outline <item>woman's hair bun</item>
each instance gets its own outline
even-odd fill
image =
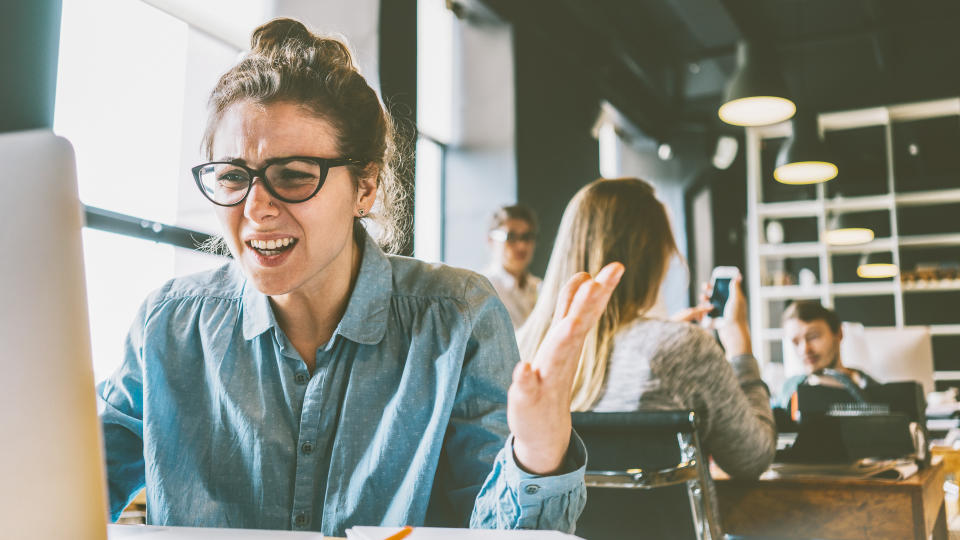
[[[251,36],[251,51],[262,54],[268,54],[272,51],[278,51],[291,42],[304,46],[313,46],[317,38],[300,22],[289,18],[277,18],[266,23],[255,29]]]
[[[344,67],[355,70],[349,49],[339,40],[319,36],[313,33],[301,22],[288,18],[276,18],[256,28],[251,35],[251,50],[254,55],[271,57],[292,65],[316,66],[317,61],[324,65]]]

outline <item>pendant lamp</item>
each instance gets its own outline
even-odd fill
[[[828,224],[827,229],[824,234],[824,240],[828,245],[839,246],[844,246],[864,244],[873,240],[875,236],[874,231],[869,228],[858,226],[852,214],[833,214],[828,220]]]
[[[803,112],[792,119],[793,132],[791,136],[785,140],[777,156],[774,177],[780,183],[795,185],[810,184],[824,182],[835,178],[839,171],[837,166],[827,158],[828,152],[826,146],[822,143],[817,126],[817,122],[815,114],[811,112]]]
[[[763,46],[752,42],[740,41],[737,50],[737,69],[726,86],[722,104],[718,111],[719,118],[728,124],[747,127],[774,124],[791,118],[796,111],[796,106],[792,100],[788,98],[788,89],[775,60],[772,46]]]
[[[892,254],[877,252],[862,255],[857,270],[857,274],[860,278],[869,279],[891,278],[897,275],[899,271],[896,265],[892,264]]]

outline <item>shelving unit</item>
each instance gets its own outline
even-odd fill
[[[746,129],[748,197],[748,282],[754,349],[762,365],[779,362],[779,346],[784,334],[779,327],[779,309],[793,299],[819,299],[825,306],[852,305],[879,306],[876,322],[862,321],[868,326],[901,327],[914,324],[918,316],[909,311],[919,298],[928,303],[934,294],[950,296],[944,302],[960,301],[960,277],[935,281],[867,280],[850,276],[849,267],[865,253],[882,255],[903,271],[903,259],[916,266],[919,254],[940,250],[948,260],[960,262],[960,165],[939,168],[937,175],[928,175],[911,161],[941,139],[921,131],[934,124],[937,129],[954,129],[944,122],[957,120],[956,155],[960,157],[960,98],[820,114],[819,127],[831,148],[850,152],[855,177],[844,177],[845,167],[840,162],[840,176],[830,182],[811,186],[785,186],[774,183],[771,172],[777,140],[790,135],[790,123]],[[960,386],[960,308],[957,316],[930,324],[934,342],[936,380]],[[829,246],[821,241],[833,215],[843,214],[866,215],[876,221],[877,238],[867,244],[852,246]],[[772,220],[793,224],[795,229],[805,231],[798,240],[773,243],[765,239],[766,225]],[[957,225],[946,224],[939,230],[916,230],[913,216],[928,210],[942,212]],[[808,269],[805,280],[796,278],[798,266]],[[908,141],[906,135],[916,132],[919,143]],[[920,178],[917,183],[906,185],[906,179]],[[810,271],[816,276],[816,284],[810,284]],[[906,171],[898,183],[898,170]]]

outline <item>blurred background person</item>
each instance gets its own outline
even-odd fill
[[[863,402],[867,401],[864,390],[881,384],[861,370],[844,366],[840,353],[843,336],[841,321],[836,312],[825,307],[818,300],[796,300],[789,305],[782,315],[782,326],[784,330],[784,338],[802,361],[804,373],[790,378],[784,384],[779,400],[776,405],[785,409],[790,408],[792,399],[800,385],[822,385],[843,388],[857,400]]]
[[[516,330],[525,322],[536,303],[542,280],[529,272],[528,268],[533,258],[538,227],[536,215],[531,208],[519,204],[503,206],[493,214],[488,231],[488,243],[491,253],[491,262],[483,273],[490,281],[507,309],[513,325]]]

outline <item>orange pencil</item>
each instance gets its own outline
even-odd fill
[[[384,539],[385,540],[401,540],[405,538],[412,533],[413,527],[408,525],[396,533]]]

